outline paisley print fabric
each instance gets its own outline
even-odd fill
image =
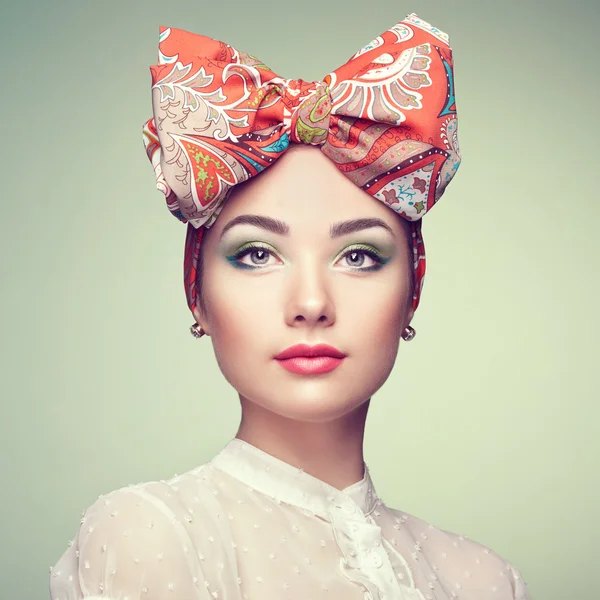
[[[460,165],[452,54],[447,35],[412,13],[358,51],[343,65],[317,82],[282,78],[256,58],[221,41],[179,29],[160,27],[159,64],[151,66],[153,115],[142,128],[146,152],[154,168],[158,189],[164,193],[169,211],[188,226],[184,262],[184,280],[188,305],[192,310],[196,299],[196,269],[203,232],[215,222],[232,188],[273,164],[286,150],[291,142],[317,146],[353,183],[411,223],[415,289],[412,304],[417,309],[425,275],[425,253],[420,221],[441,197]]]

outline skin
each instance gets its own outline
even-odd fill
[[[409,225],[389,208],[353,184],[315,146],[294,143],[276,163],[231,194],[218,218],[203,238],[203,288],[204,310],[196,305],[193,315],[212,341],[216,358],[223,375],[239,394],[242,416],[237,437],[341,490],[363,478],[363,437],[371,396],[383,385],[393,368],[403,330],[412,321]],[[327,374],[301,375],[288,372],[272,357],[296,343],[327,343],[348,354],[340,366]],[[279,235],[250,224],[234,225],[220,239],[224,228],[236,215],[265,215],[289,224],[289,235]],[[379,226],[331,239],[328,231],[332,223],[359,218],[378,218],[390,227],[392,233]],[[376,247],[388,261],[380,270],[359,271],[377,263],[367,255],[348,253],[347,249],[360,243]],[[227,258],[248,242],[257,242],[269,251],[251,250],[238,260],[256,270],[237,268]]]

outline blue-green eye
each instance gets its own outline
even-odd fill
[[[234,255],[225,257],[234,266],[239,268],[252,269],[258,268],[267,264],[269,255],[274,255],[272,251],[266,246],[255,242],[251,242],[243,245]],[[241,261],[241,259],[247,255],[257,259],[257,261],[252,260],[252,264],[248,264]]]
[[[349,248],[341,255],[341,259],[347,258],[347,265],[351,270],[360,271],[372,271],[377,270],[390,260],[384,257],[371,246],[362,245],[358,245]],[[272,250],[267,246],[254,242],[250,242],[245,244],[233,255],[225,257],[234,266],[238,268],[251,269],[256,269],[268,264],[269,256],[275,256]],[[365,263],[365,255],[375,264],[365,267],[361,266]],[[246,256],[250,256],[251,264],[242,261]]]
[[[371,246],[361,245],[356,245],[346,250],[342,256],[342,258],[347,258],[347,263],[352,270],[367,271],[372,271],[380,269],[389,259],[385,258]],[[366,254],[375,264],[365,267],[361,267],[364,262],[364,257]]]

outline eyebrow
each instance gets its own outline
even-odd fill
[[[234,218],[225,225],[220,237],[221,239],[227,231],[236,225],[247,224],[264,229],[270,232],[278,235],[289,236],[290,230],[290,226],[284,222],[267,216],[248,214],[244,214]],[[333,223],[330,227],[329,234],[331,238],[336,238],[370,228],[377,227],[381,227],[387,230],[395,237],[395,235],[391,228],[382,220],[378,218],[360,218]]]

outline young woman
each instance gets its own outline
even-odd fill
[[[419,219],[438,201],[459,165],[451,53],[445,34],[412,14],[356,53],[347,63],[317,83],[282,79],[253,57],[217,41],[180,30],[161,28],[160,64],[152,68],[154,117],[145,125],[145,145],[171,212],[188,224],[184,271],[188,305],[194,316],[193,335],[210,337],[221,372],[239,394],[243,416],[236,436],[211,461],[175,478],[129,486],[100,497],[85,513],[78,533],[50,576],[51,599],[164,600],[430,600],[527,600],[527,589],[517,570],[488,548],[385,505],[376,492],[363,456],[364,429],[371,397],[383,385],[393,368],[401,338],[409,342],[416,332],[409,326],[420,297],[426,264]]]

